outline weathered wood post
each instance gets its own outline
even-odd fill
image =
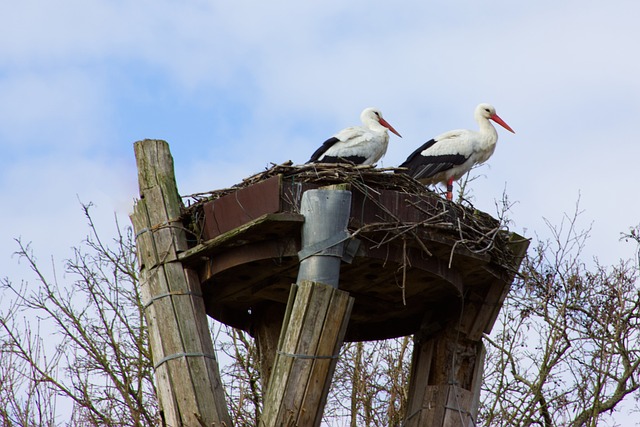
[[[499,274],[495,274],[494,279],[487,287],[477,289],[469,288],[459,301],[451,301],[441,307],[439,315],[432,313],[424,318],[420,329],[414,336],[414,348],[410,378],[409,396],[404,427],[472,427],[476,425],[486,350],[482,340],[483,334],[490,332],[493,326],[529,244],[528,240],[512,232],[509,243],[513,255],[511,268]]]
[[[301,262],[296,285],[292,286],[280,337],[275,361],[266,396],[260,425],[268,427],[319,426],[331,379],[337,362],[337,356],[345,334],[354,300],[346,291],[337,290],[341,260],[344,252],[344,243],[349,237],[347,229],[350,214],[351,192],[337,189],[307,190],[302,196],[301,213],[306,217],[302,230],[302,249],[299,254]]]
[[[198,276],[192,271],[184,268],[177,258],[177,254],[187,249],[186,237],[180,218],[181,201],[177,190],[172,159],[167,142],[157,140],[145,140],[134,143],[138,172],[140,199],[136,202],[131,219],[135,229],[140,275],[140,283],[153,358],[159,400],[165,424],[172,427],[231,426],[207,320]]]
[[[485,350],[481,340],[472,340],[463,332],[457,328],[457,322],[448,322],[443,329],[430,336],[425,336],[422,330],[414,336],[414,349],[405,427],[470,427],[475,425],[477,413],[484,360]]]

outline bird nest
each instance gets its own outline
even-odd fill
[[[500,265],[507,267],[513,263],[513,257],[508,244],[510,234],[503,218],[495,218],[474,208],[468,201],[457,203],[447,201],[440,195],[430,190],[397,168],[376,168],[372,166],[365,166],[345,164],[315,164],[293,165],[289,162],[284,164],[273,164],[265,170],[249,177],[233,187],[189,195],[183,197],[188,206],[183,211],[184,224],[196,234],[204,203],[214,200],[279,175],[283,182],[292,182],[322,186],[338,184],[348,184],[352,190],[361,193],[375,204],[383,213],[379,222],[356,225],[351,231],[352,235],[365,239],[373,246],[381,246],[392,242],[397,239],[408,240],[429,254],[428,245],[422,240],[425,232],[442,236],[451,244],[450,265],[456,250],[465,250],[477,254],[487,254]],[[412,196],[427,204],[409,202],[422,213],[417,221],[402,221],[391,212],[388,207],[381,204],[378,197],[385,189]]]
[[[344,163],[334,164],[312,163],[313,164],[295,165],[288,162],[283,164],[275,164],[263,171],[244,179],[233,187],[188,195],[183,197],[189,204],[210,201],[278,175],[282,176],[284,180],[293,180],[297,182],[312,183],[322,185],[327,185],[347,183],[352,185],[356,188],[381,189],[393,190],[417,195],[424,194],[434,195],[434,193],[418,182],[405,174],[399,172],[403,169],[393,168],[376,168],[370,165],[353,165]]]

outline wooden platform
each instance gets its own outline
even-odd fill
[[[342,262],[340,288],[356,298],[346,336],[347,341],[372,340],[414,334],[427,318],[447,317],[447,311],[456,312],[464,296],[466,308],[478,312],[466,327],[472,337],[490,331],[529,241],[501,229],[501,224],[489,215],[447,201],[438,195],[427,191],[412,180],[389,171],[342,166],[312,170],[279,165],[249,180],[239,188],[227,189],[203,197],[184,211],[184,225],[192,232],[191,248],[178,256],[184,265],[196,270],[201,280],[207,313],[215,319],[252,333],[253,315],[266,305],[286,306],[291,284],[296,280],[301,226],[305,218],[298,213],[301,195],[305,190],[339,182],[350,182],[353,195],[349,230],[360,243],[351,263]]]

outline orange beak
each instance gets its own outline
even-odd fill
[[[392,132],[398,136],[402,138],[402,137],[387,121],[382,118],[380,118],[379,121],[380,124],[387,128]]]
[[[501,119],[497,114],[495,114],[489,118],[499,124],[507,130],[515,134],[515,133],[508,124]]]

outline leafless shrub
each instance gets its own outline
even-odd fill
[[[124,231],[119,227],[117,236],[109,246],[102,242],[90,215],[90,205],[84,205],[84,210],[91,232],[81,247],[74,248],[74,257],[66,262],[64,278],[70,282],[61,285],[55,275],[47,277],[27,244],[17,239],[19,257],[28,263],[37,280],[17,287],[8,279],[2,279],[3,294],[13,298],[9,309],[0,316],[0,326],[2,333],[1,371],[10,382],[8,387],[4,381],[0,394],[5,401],[14,401],[2,412],[8,425],[24,426],[37,425],[54,425],[61,410],[50,406],[68,407],[73,425],[98,426],[155,426],[160,422],[153,381],[153,374],[137,281],[137,269],[130,228]]]
[[[567,216],[559,226],[549,225],[553,239],[539,244],[530,252],[501,312],[500,323],[486,340],[489,344],[489,355],[486,370],[481,412],[482,425],[545,426],[595,426],[603,422],[626,397],[637,391],[640,385],[640,303],[637,265],[626,260],[607,268],[596,263],[590,268],[579,257],[590,232],[577,230],[576,223],[579,213],[577,209],[573,216]]]

